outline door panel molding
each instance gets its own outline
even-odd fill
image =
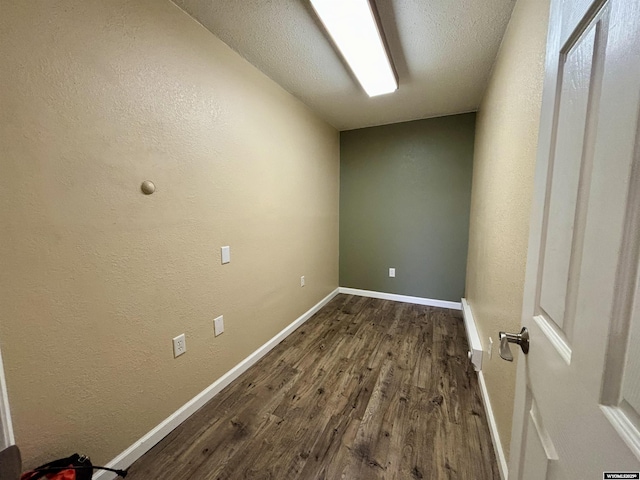
[[[624,411],[624,408],[617,406],[601,406],[601,409],[606,417],[625,443],[640,461],[640,432],[630,420],[628,413]]]
[[[533,319],[568,366],[571,364],[572,351],[568,343],[564,337],[561,331],[556,330],[555,324],[551,322],[541,315],[536,315]]]

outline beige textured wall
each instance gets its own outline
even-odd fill
[[[28,466],[77,451],[89,454],[96,463],[106,463],[338,286],[339,134],[167,0],[42,0],[29,2],[0,0],[0,338],[16,435]],[[185,332],[188,353],[173,360],[171,338]],[[214,339],[211,320],[224,313],[226,333]],[[138,188],[145,178],[156,182],[157,193],[144,197]],[[231,245],[232,264],[220,266],[220,245]],[[306,287],[300,288],[300,275],[306,275]]]
[[[516,365],[499,359],[498,350],[498,331],[503,330],[516,332],[520,329],[527,246],[541,100],[549,4],[549,0],[518,0],[514,10],[493,70],[489,85],[478,112],[474,158],[469,250],[467,268],[466,293],[479,329],[485,353],[491,336],[494,342],[494,352],[491,360],[485,355],[483,370],[501,441],[507,455],[509,450],[515,386]]]

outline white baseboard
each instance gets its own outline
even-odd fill
[[[149,432],[111,461],[104,466],[115,469],[126,469],[147,452],[173,430],[183,422],[270,351],[295,330],[315,314],[339,293],[339,289],[336,289],[267,342],[200,393],[193,398]],[[106,471],[100,471],[93,475],[93,480],[111,480],[116,478],[116,474]]]
[[[15,440],[14,435],[10,411],[3,364],[1,352],[0,353],[0,450],[1,450],[15,444]]]
[[[499,435],[495,418],[489,397],[488,392],[482,371],[477,371],[481,394],[486,414],[497,461],[501,477],[502,480],[508,480],[508,468],[504,450]]]
[[[425,298],[372,291],[343,287],[339,287],[339,293],[388,300],[415,304],[431,306],[457,310],[463,310],[460,302],[445,301]]]
[[[483,350],[481,340],[479,334],[472,311],[471,306],[465,298],[461,299],[465,328],[470,354],[470,359],[476,371],[482,370]]]

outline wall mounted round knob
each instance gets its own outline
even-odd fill
[[[149,195],[155,192],[155,187],[154,183],[148,180],[145,180],[141,185],[141,190],[145,195]]]

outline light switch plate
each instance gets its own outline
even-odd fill
[[[224,320],[222,315],[214,319],[214,336],[218,336],[224,332]]]
[[[228,246],[225,246],[221,247],[221,256],[222,264],[225,264],[230,263],[230,247]]]

